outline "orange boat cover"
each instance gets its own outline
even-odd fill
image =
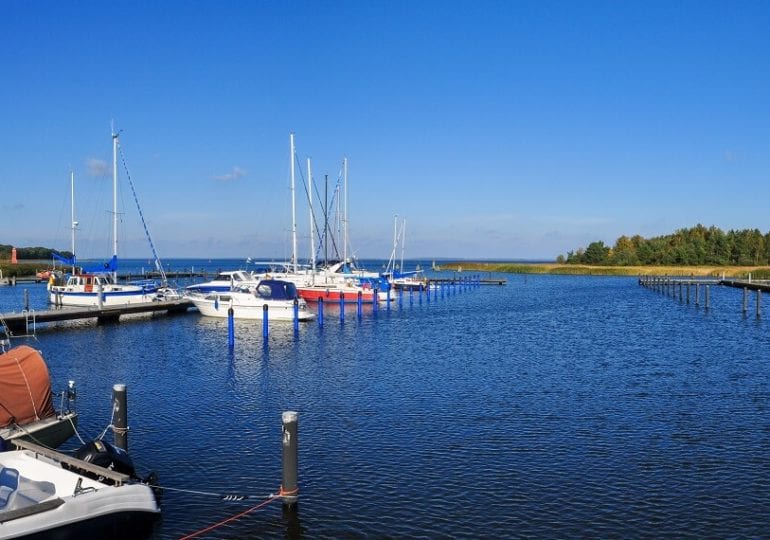
[[[40,352],[26,345],[16,347],[5,353],[0,355],[0,427],[5,427],[12,424],[24,425],[54,415],[49,372]]]

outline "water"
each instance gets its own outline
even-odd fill
[[[369,306],[360,322],[350,305],[343,325],[334,306],[327,306],[324,328],[304,323],[296,337],[291,324],[273,324],[267,344],[263,343],[261,322],[237,321],[235,350],[228,352],[226,322],[189,315],[125,321],[104,327],[85,323],[38,331],[36,346],[42,350],[59,388],[72,378],[78,382],[82,435],[95,437],[108,425],[112,385],[120,381],[128,386],[131,453],[142,474],[155,469],[163,484],[176,489],[266,496],[277,491],[281,480],[281,412],[299,411],[300,499],[298,514],[284,513],[277,501],[210,532],[206,538],[690,537],[766,537],[770,510],[770,321],[741,315],[741,291],[712,287],[710,312],[640,287],[633,278],[511,275],[506,287],[486,286],[421,303],[417,295],[373,314]],[[258,499],[229,504],[210,496],[167,490],[153,538],[180,538],[254,506]],[[21,307],[22,287],[0,289],[0,311]],[[27,286],[34,304],[45,301],[42,286]]]

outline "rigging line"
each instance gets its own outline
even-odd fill
[[[162,284],[165,286],[167,283],[167,279],[150,234],[143,215],[134,186],[127,165],[122,147],[118,142],[118,148],[120,152],[122,162],[128,179],[132,194],[138,210],[144,230],[152,251],[154,257],[154,261],[156,269],[161,275]]]

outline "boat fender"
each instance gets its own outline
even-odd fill
[[[136,479],[135,469],[131,458],[126,451],[111,444],[103,440],[95,440],[85,444],[74,452],[74,457],[81,460],[121,473],[126,474]]]

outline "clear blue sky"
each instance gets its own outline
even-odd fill
[[[700,224],[770,231],[770,1],[566,1],[208,2],[52,2],[5,0],[0,19],[0,244],[69,248],[69,172],[75,171],[79,257],[99,257],[111,253],[106,218],[110,205],[109,178],[103,171],[111,162],[110,122],[114,117],[145,217],[161,257],[284,257],[290,253],[289,132],[295,132],[299,160],[311,157],[316,182],[336,180],[344,156],[348,157],[350,242],[358,257],[387,259],[392,245],[394,214],[407,219],[406,257],[444,257],[549,259],[598,239],[610,244],[621,234],[653,236]],[[122,193],[121,256],[150,256],[130,194]],[[307,204],[297,204],[301,256],[307,255]]]

